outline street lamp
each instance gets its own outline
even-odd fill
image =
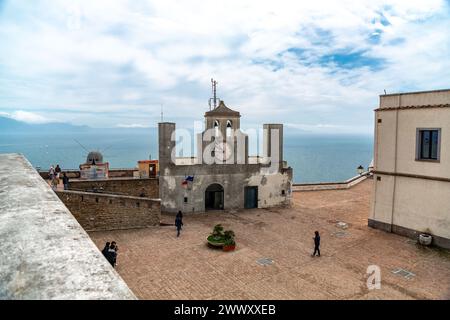
[[[364,167],[361,165],[360,164],[358,168],[357,169],[357,173],[358,171],[359,175],[363,175],[362,174],[364,171]]]

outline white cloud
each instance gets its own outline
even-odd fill
[[[27,111],[18,110],[11,113],[7,112],[0,112],[0,116],[6,117],[19,121],[31,124],[41,124],[46,123],[55,122],[56,120],[49,118],[47,118],[39,114]]]
[[[199,120],[207,109],[207,100],[210,94],[209,81],[212,76],[219,80],[218,94],[230,107],[238,108],[243,115],[242,122],[281,122],[310,123],[321,131],[320,123],[331,123],[352,130],[358,122],[357,130],[371,131],[373,111],[383,90],[392,91],[435,89],[445,87],[450,77],[450,39],[446,31],[450,29],[450,15],[447,2],[439,0],[421,1],[384,0],[372,1],[249,1],[237,0],[222,2],[189,1],[81,0],[77,4],[61,0],[43,0],[25,4],[6,0],[0,15],[0,110],[23,110],[42,114],[44,109],[59,120],[67,118],[67,112],[82,123],[97,126],[113,126],[117,123],[140,123],[139,118],[145,117],[145,123],[152,125],[159,121],[162,103],[166,120],[187,121]],[[361,54],[367,61],[381,61],[381,68],[364,67],[346,68],[335,62],[324,63],[321,59],[337,53]]]
[[[33,124],[40,124],[44,123],[55,122],[55,120],[50,118],[45,117],[41,115],[32,112],[19,110],[17,111],[16,111],[11,114],[11,118],[15,119],[15,120]]]

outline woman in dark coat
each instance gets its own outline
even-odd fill
[[[105,257],[106,258],[107,258],[108,252],[110,246],[110,242],[106,242],[104,249],[101,251],[102,253]]]
[[[182,219],[182,215],[180,210],[176,217],[175,221],[175,225],[177,229],[177,237],[179,237],[181,229],[182,229],[183,224]]]
[[[114,267],[116,266],[117,251],[116,246],[114,243],[112,243],[109,248],[107,258],[111,265]]]
[[[320,258],[320,236],[318,231],[315,231],[315,237],[313,238],[315,247],[314,248],[314,254],[313,252],[312,256],[315,256],[317,251],[317,253]]]

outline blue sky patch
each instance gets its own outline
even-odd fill
[[[348,69],[353,69],[357,68],[368,67],[372,70],[378,70],[382,69],[385,61],[382,59],[369,57],[364,55],[365,52],[354,52],[352,53],[335,53],[322,56],[319,60],[319,63],[323,65],[335,64],[337,66],[341,68]]]

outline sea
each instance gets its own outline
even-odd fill
[[[46,170],[52,165],[58,164],[64,169],[76,169],[85,162],[88,151],[99,151],[104,155],[104,160],[109,162],[111,168],[128,168],[137,166],[137,160],[158,159],[157,131],[141,129],[117,129],[92,130],[76,132],[64,132],[64,130],[57,132],[17,132],[5,134],[0,133],[0,153],[22,153],[31,163],[35,167]],[[356,175],[358,166],[368,167],[373,157],[373,137],[369,135],[344,135],[290,134],[285,132],[284,141],[284,158],[293,169],[294,183],[334,182],[346,180]],[[250,153],[257,152],[257,148],[250,147]]]

